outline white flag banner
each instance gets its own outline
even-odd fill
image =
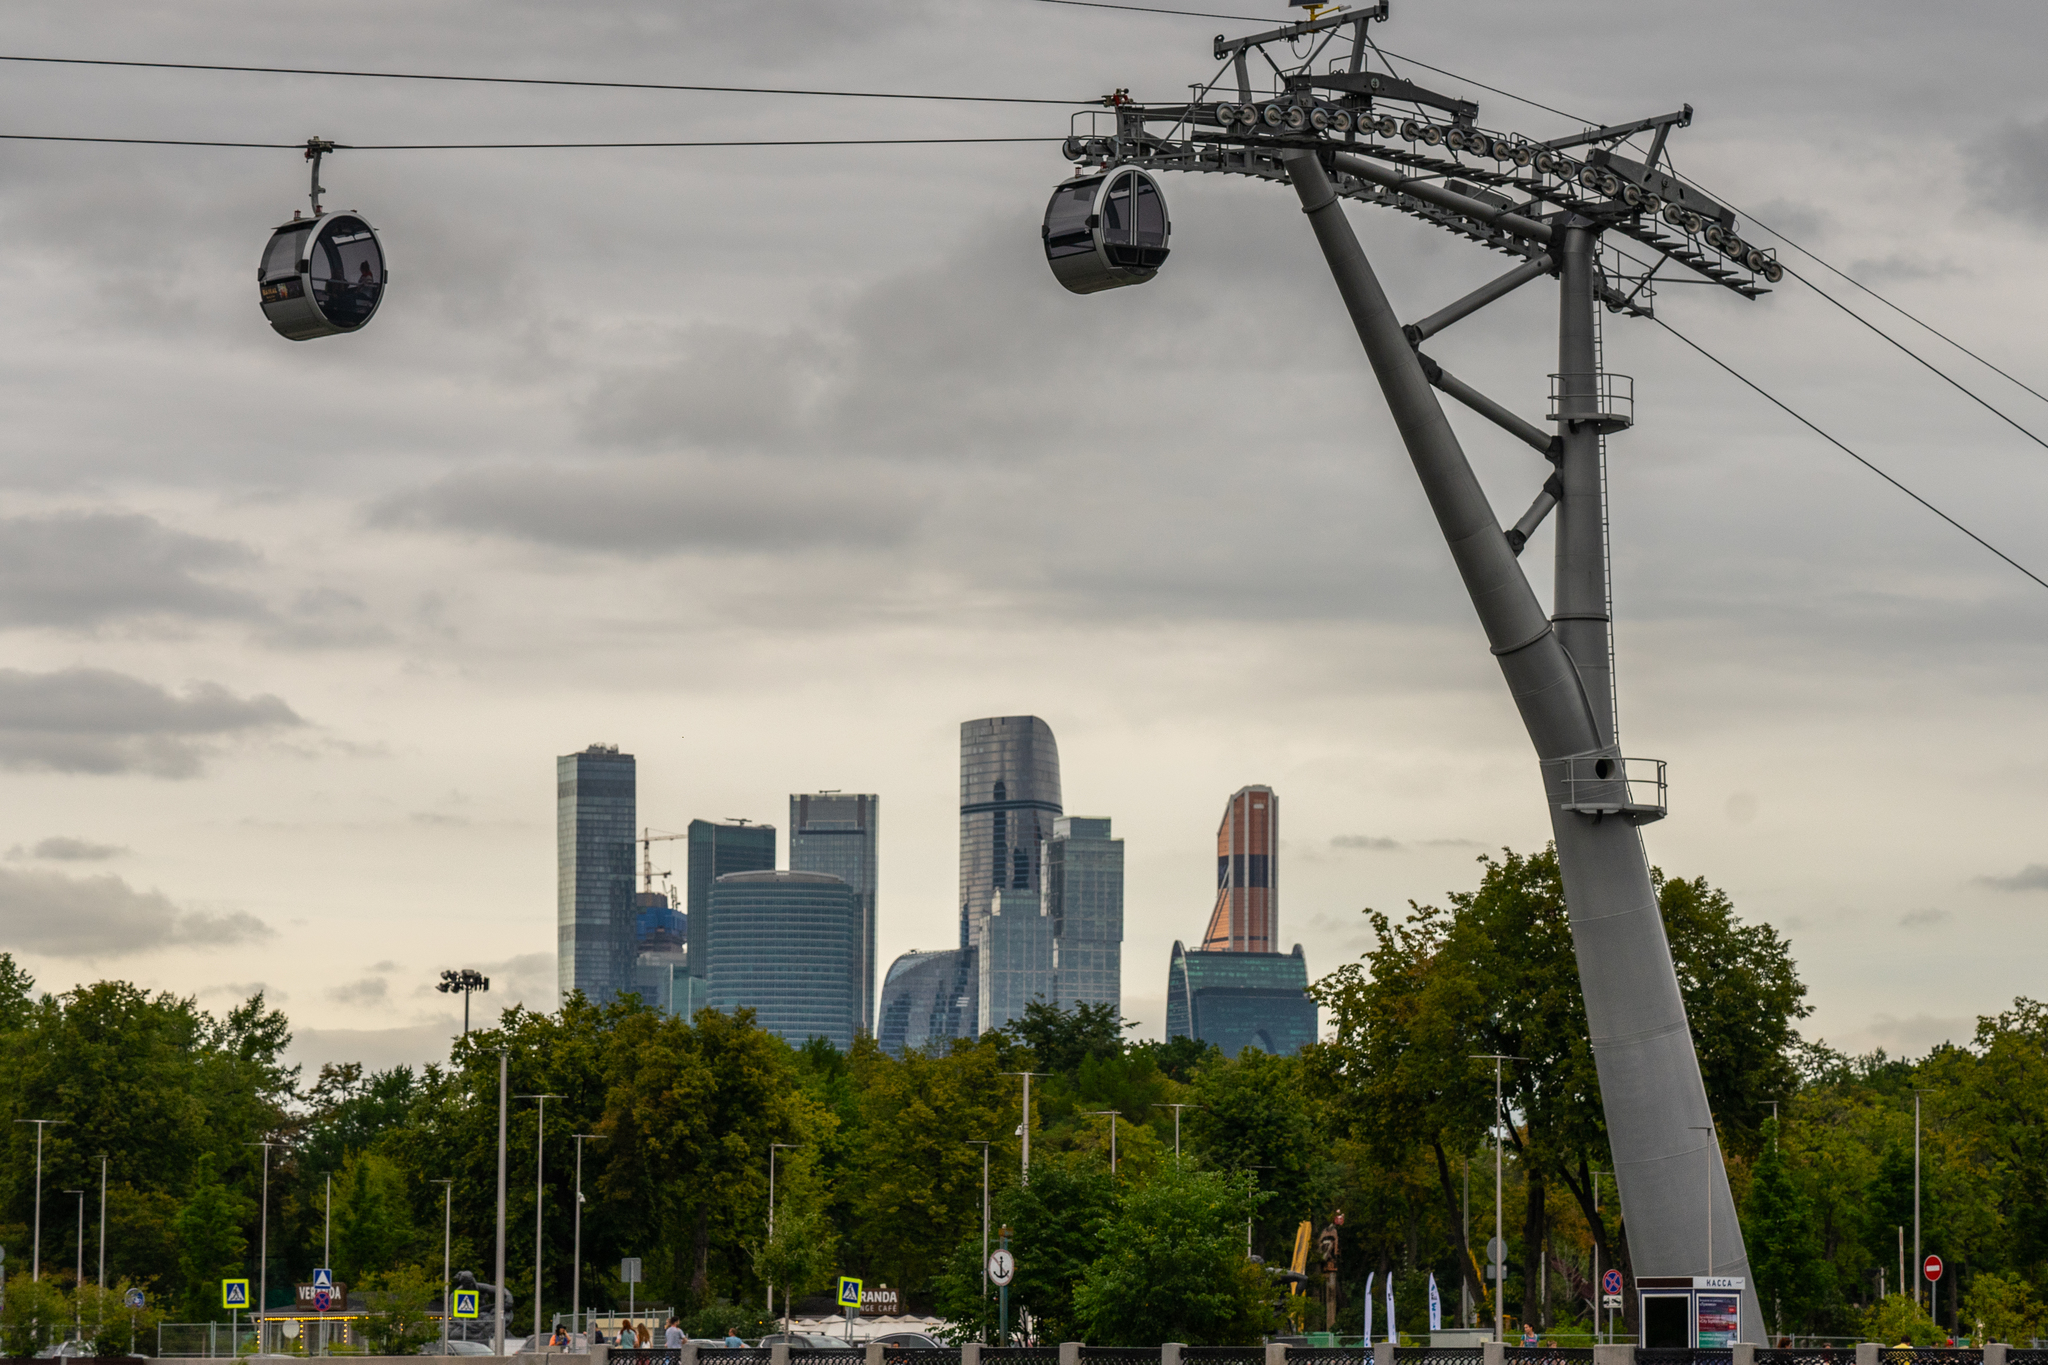
[[[1430,1330],[1434,1333],[1442,1330],[1442,1305],[1438,1287],[1432,1271],[1428,1281],[1428,1301]]]
[[[1374,1275],[1369,1272],[1363,1296],[1363,1319],[1362,1323],[1364,1343],[1368,1346],[1373,1342],[1373,1303],[1372,1290]]]
[[[1399,1343],[1395,1322],[1394,1276],[1390,1270],[1385,1279],[1385,1305],[1387,1341],[1391,1343]]]

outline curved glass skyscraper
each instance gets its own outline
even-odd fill
[[[1042,842],[1053,834],[1053,819],[1063,813],[1057,747],[1049,725],[1033,715],[972,720],[961,724],[961,764],[960,905],[963,922],[972,930],[987,913],[995,889],[1037,892],[1041,885],[1040,851]]]

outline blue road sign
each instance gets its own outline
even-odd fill
[[[838,1302],[841,1307],[848,1307],[858,1310],[861,1304],[861,1295],[863,1283],[860,1279],[841,1276],[838,1282]]]
[[[145,1306],[145,1292],[138,1288],[130,1288],[125,1295],[125,1303],[130,1309],[139,1310]]]
[[[232,1309],[247,1309],[250,1301],[249,1284],[248,1279],[223,1279],[222,1284],[222,1307]]]
[[[475,1319],[479,1317],[479,1308],[480,1292],[476,1290],[455,1290],[453,1296],[453,1316],[457,1318]]]
[[[316,1268],[313,1272],[312,1285],[316,1291],[321,1289],[332,1290],[333,1286],[332,1270],[328,1268]]]
[[[1604,1293],[1610,1295],[1619,1295],[1623,1289],[1623,1274],[1617,1269],[1611,1268],[1603,1272],[1603,1281],[1602,1288]]]
[[[333,1305],[333,1295],[331,1289],[324,1287],[314,1289],[313,1298],[313,1304],[316,1311],[324,1313],[330,1310]]]

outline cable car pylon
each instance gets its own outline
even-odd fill
[[[1095,174],[1055,189],[1044,235],[1049,265],[1065,287],[1084,292],[1152,279],[1158,268],[1119,276],[1099,208],[1087,220],[1088,289],[1077,288],[1068,256],[1085,254],[1073,218],[1085,186],[1094,202],[1120,177],[1169,171],[1235,174],[1291,185],[1312,228],[1537,755],[1560,865],[1630,1253],[1637,1277],[1722,1277],[1744,1286],[1750,1270],[1639,828],[1667,814],[1664,763],[1624,757],[1619,741],[1612,656],[1604,438],[1633,424],[1632,382],[1601,367],[1597,310],[1653,317],[1656,273],[1671,264],[1752,300],[1783,275],[1772,254],[1741,240],[1734,212],[1672,174],[1662,152],[1671,130],[1689,125],[1691,109],[1542,141],[1478,126],[1479,106],[1368,66],[1368,26],[1389,14],[1381,3],[1213,44],[1221,69],[1188,103],[1154,106],[1111,99],[1110,126],[1067,138],[1068,159],[1096,164]],[[1419,349],[1424,341],[1544,274],[1560,281],[1558,357],[1546,430],[1453,377]],[[1346,199],[1393,208],[1515,259],[1515,269],[1414,324],[1402,325],[1340,203]],[[1530,509],[1512,528],[1501,526],[1443,410],[1438,394],[1447,394],[1543,454],[1551,467]],[[1545,613],[1518,558],[1530,535],[1555,511],[1554,610]],[[1741,1294],[1740,1341],[1764,1341],[1761,1310],[1753,1292]],[[1251,89],[1250,54],[1276,73],[1271,93]],[[1625,156],[1630,138],[1648,134],[1648,152]],[[1350,47],[1316,70],[1347,29]],[[1646,261],[1609,239],[1619,239],[1658,258]],[[1227,76],[1235,98],[1211,98]]]
[[[389,274],[379,239],[368,221],[355,211],[329,214],[322,207],[321,160],[339,148],[333,141],[316,137],[306,140],[304,155],[310,166],[308,201],[313,215],[309,220],[295,210],[292,221],[275,227],[259,261],[258,273],[261,308],[275,332],[296,341],[357,331],[368,323],[381,303]]]

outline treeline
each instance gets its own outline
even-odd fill
[[[1400,1326],[1422,1331],[1432,1275],[1454,1320],[1462,1289],[1476,1319],[1493,1312],[1475,1250],[1493,1234],[1490,1052],[1528,1058],[1508,1068],[1506,1313],[1554,1336],[1589,1326],[1593,1262],[1629,1269],[1556,863],[1547,853],[1483,860],[1478,887],[1397,919],[1370,911],[1375,948],[1318,984],[1327,1040],[1298,1057],[1222,1056],[1188,1040],[1131,1044],[1109,1010],[1034,1011],[1012,1028],[929,1055],[784,1045],[742,1013],[675,1020],[627,1000],[600,1009],[576,997],[550,1015],[512,1009],[422,1070],[328,1066],[309,1082],[281,1063],[289,1025],[259,997],[217,1019],[187,1000],[112,981],[40,998],[10,961],[0,968],[0,1097],[9,1118],[61,1118],[45,1135],[42,1269],[60,1287],[75,1265],[75,1209],[53,1191],[88,1188],[87,1278],[96,1266],[98,1153],[108,1153],[108,1278],[142,1283],[175,1318],[218,1318],[218,1280],[257,1273],[262,1141],[270,1141],[269,1297],[281,1305],[321,1260],[331,1180],[333,1266],[354,1287],[439,1282],[445,1200],[456,1267],[491,1277],[500,1049],[516,1096],[545,1093],[543,1309],[568,1310],[578,1134],[582,1134],[582,1303],[624,1305],[619,1259],[643,1259],[639,1301],[682,1307],[696,1331],[761,1331],[769,1282],[799,1299],[850,1273],[979,1333],[994,1327],[980,1272],[984,1154],[995,1225],[1011,1227],[1019,1267],[1011,1309],[1031,1313],[1046,1336],[1118,1342],[1244,1342],[1284,1321],[1318,1330],[1327,1311],[1315,1297],[1284,1298],[1244,1251],[1284,1264],[1301,1222],[1340,1226],[1337,1327],[1357,1332],[1366,1275],[1393,1275]],[[1941,1318],[2007,1341],[2039,1335],[2048,1235],[2042,1120],[2048,1109],[2048,1016],[2029,1000],[1982,1022],[1974,1042],[1911,1061],[1841,1056],[1798,1036],[1804,994],[1786,943],[1705,882],[1658,878],[1659,894],[1768,1319],[1776,1333],[1932,1339],[1936,1327],[1898,1296],[1896,1226],[1910,1226],[1913,1092],[1923,1105],[1923,1244],[1949,1261]],[[511,1113],[507,1279],[518,1323],[531,1322],[537,1104],[515,1099]],[[35,1129],[11,1123],[0,1232],[11,1276],[27,1266]],[[1030,1184],[1020,1181],[1020,1072],[1033,1071]],[[775,1146],[775,1237],[767,1237],[770,1144]]]

